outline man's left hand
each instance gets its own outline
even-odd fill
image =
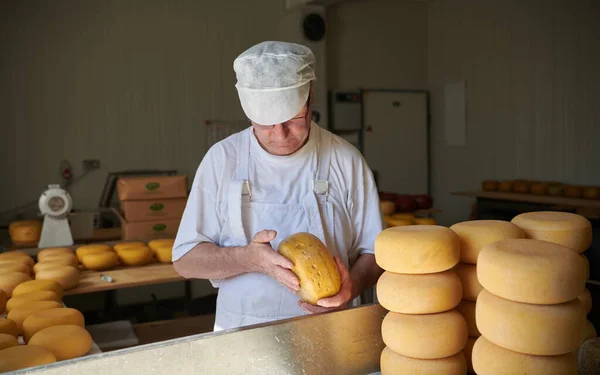
[[[340,290],[336,295],[329,297],[320,299],[317,303],[317,306],[303,301],[298,302],[300,308],[310,314],[327,312],[346,308],[352,297],[352,281],[348,270],[342,261],[338,257],[333,257],[340,273],[341,281],[341,286]]]

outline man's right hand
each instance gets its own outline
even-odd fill
[[[274,230],[264,230],[255,234],[251,242],[246,247],[250,261],[254,270],[267,275],[273,278],[293,292],[296,293],[299,289],[299,281],[297,277],[291,270],[294,266],[293,262],[280,254],[272,248],[270,241],[274,240],[277,234]]]

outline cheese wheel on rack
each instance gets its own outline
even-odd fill
[[[584,262],[584,272],[586,282],[588,279],[589,281],[590,273],[590,266],[588,258],[584,255],[582,254],[581,256]]]
[[[583,195],[583,187],[579,186],[569,185],[564,187],[564,196],[570,198],[581,198]]]
[[[32,257],[28,254],[20,251],[11,251],[7,252],[1,253],[0,258],[0,263],[15,262],[25,263],[31,267],[33,266],[35,262]]]
[[[484,247],[491,243],[510,238],[525,238],[524,232],[515,225],[505,221],[495,220],[474,220],[458,223],[453,225],[449,228],[456,233],[460,242],[460,249],[461,253],[460,258],[460,263],[477,264],[478,255]]]
[[[93,253],[109,251],[113,251],[113,250],[110,246],[103,244],[95,244],[93,245],[85,245],[81,246],[76,249],[76,254],[77,258],[81,261],[81,257],[85,255]]]
[[[476,305],[476,319],[477,327],[483,336],[492,342],[504,348],[522,353],[536,355],[560,355],[576,350],[580,342],[581,332],[585,323],[585,318],[582,312],[579,300],[575,299],[567,303],[550,305],[536,305],[510,301],[496,296],[485,290],[480,293]]]
[[[53,280],[57,282],[66,290],[71,289],[75,287],[79,284],[79,278],[80,276],[79,271],[77,268],[70,266],[57,266],[52,268],[40,271],[41,272],[36,273],[36,280]]]
[[[387,226],[387,227],[391,227],[406,226],[413,225],[414,223],[412,219],[394,219],[391,215],[388,215],[384,216],[384,221]]]
[[[431,375],[463,375],[467,370],[466,360],[464,354],[460,352],[452,356],[438,359],[417,359],[408,357],[395,353],[391,349],[386,347],[382,351],[380,359],[381,375],[401,375],[408,374]]]
[[[498,189],[499,191],[504,192],[512,192],[514,183],[513,181],[501,181],[499,184]]]
[[[537,304],[554,304],[566,302],[574,299],[584,291],[585,287],[584,263],[579,255],[563,246],[553,243],[528,239],[510,239],[493,243],[485,247],[479,255],[477,269],[477,277],[482,286],[493,294],[512,301]]]
[[[5,290],[0,289],[0,314],[4,313],[5,309],[6,311],[7,303],[7,297],[5,292],[3,291]]]
[[[15,308],[19,308],[26,307],[30,303],[34,301],[53,301],[60,302],[61,300],[55,292],[51,290],[40,290],[29,293],[15,296],[9,300],[6,306],[7,311],[10,311]]]
[[[18,272],[11,272],[4,274],[0,275],[0,289],[2,289],[7,297],[11,297],[14,289],[20,284],[31,279],[29,275],[24,273]]]
[[[118,257],[121,263],[127,266],[139,266],[147,264],[151,262],[153,258],[153,254],[149,247],[134,247],[117,250]]]
[[[154,254],[157,260],[162,263],[172,263],[172,245],[159,245],[154,249]]]
[[[592,240],[592,227],[590,222],[585,217],[575,214],[563,212],[531,212],[518,215],[511,222],[518,226],[524,231],[527,238],[553,242],[562,245],[575,251],[578,253],[582,253],[590,247]]]
[[[390,311],[406,314],[426,314],[443,312],[452,309],[458,305],[461,299],[462,291],[460,280],[454,272],[450,270],[445,272],[420,275],[401,274],[393,273],[387,271],[382,274],[378,281],[376,290],[379,303],[385,308]]]
[[[385,345],[395,352],[399,354],[413,358],[426,359],[433,359],[451,356],[462,351],[466,343],[468,335],[467,325],[460,313],[455,310],[451,310],[442,313],[419,315],[412,315],[389,312],[385,317],[382,323],[382,335]]]
[[[87,254],[81,257],[81,262],[86,269],[97,271],[106,270],[111,269],[117,266],[118,262],[118,256],[115,252],[111,251],[107,251],[105,252],[99,252],[95,253]]]
[[[582,331],[582,335],[581,342],[582,343],[590,339],[597,337],[597,333],[594,326],[593,325],[589,320],[586,320],[586,322]]]
[[[131,241],[127,242],[122,242],[115,244],[113,248],[117,252],[123,249],[131,248],[146,247],[146,243],[138,241]]]
[[[497,191],[499,187],[499,182],[496,180],[486,180],[482,182],[482,190],[487,192],[492,191]]]
[[[49,327],[59,325],[76,325],[82,327],[86,326],[83,314],[78,310],[71,308],[53,308],[35,312],[27,317],[23,323],[23,338],[26,343],[38,332]]]
[[[381,200],[380,203],[380,208],[383,215],[389,215],[393,214],[396,210],[396,206],[394,202],[387,200]]]
[[[5,259],[16,255],[23,256],[28,256],[30,255],[26,252],[22,250],[10,250],[12,251],[1,252],[0,255],[0,259]]]
[[[12,371],[32,367],[39,366],[56,362],[56,358],[52,352],[48,349],[36,346],[24,345],[20,345],[18,346],[11,347],[0,351],[0,373]]]
[[[58,254],[68,254],[75,255],[74,250],[68,247],[55,247],[53,248],[45,248],[39,251],[37,255],[37,259],[39,263],[40,262],[43,261],[46,257],[50,257],[54,256]]]
[[[476,323],[476,303],[471,301],[462,300],[456,309],[462,315],[465,320],[467,324],[468,330],[468,337],[477,337],[482,336],[478,329]]]
[[[585,289],[584,292],[579,295],[578,298],[580,302],[585,315],[589,314],[592,308],[592,301],[591,292],[587,289]]]
[[[31,272],[31,268],[26,264],[17,262],[15,263],[8,263],[0,264],[0,275],[12,272],[18,272],[23,273],[29,275]]]
[[[28,316],[38,311],[54,308],[62,308],[62,304],[58,302],[54,301],[33,301],[25,306],[21,308],[17,308],[13,309],[7,314],[7,318],[14,321],[17,325],[19,334],[23,334],[22,327],[23,323]]]
[[[0,333],[0,350],[19,345],[18,341],[16,337],[12,335],[4,333]]]
[[[414,224],[417,225],[436,225],[437,223],[435,219],[433,218],[415,218],[414,220]]]
[[[173,247],[175,240],[174,238],[165,238],[161,239],[156,239],[149,241],[148,245],[147,245],[151,250],[156,251],[157,248],[167,246]]]
[[[16,323],[13,321],[9,319],[5,318],[0,318],[0,333],[5,333],[17,337],[19,336],[19,329]]]
[[[379,266],[385,270],[396,273],[415,274],[435,273],[445,271],[455,266],[458,262],[460,255],[460,247],[458,238],[450,229],[440,226],[419,225],[421,226],[414,226],[397,227],[386,229],[377,236],[374,244],[376,261]]]
[[[55,292],[58,296],[61,301],[63,296],[64,291],[63,287],[57,282],[52,280],[31,280],[22,283],[17,286],[13,291],[13,297],[18,296],[36,291],[43,290],[50,290]]]
[[[54,354],[58,361],[80,357],[88,353],[92,346],[92,338],[88,331],[80,326],[76,325],[58,325],[45,328],[34,334],[29,341],[28,345],[33,345],[47,348]]]
[[[479,375],[520,374],[543,375],[578,375],[578,369],[577,356],[575,352],[570,352],[564,355],[552,356],[541,356],[524,354],[505,349],[491,342],[483,336],[477,339],[473,348],[472,359],[474,371]]]
[[[49,258],[42,262],[36,264],[33,269],[35,275],[39,272],[60,266],[70,266],[76,268],[78,268],[79,261],[75,258],[59,257],[55,257],[53,258]]]
[[[453,269],[461,281],[462,287],[462,299],[470,301],[476,301],[478,294],[483,290],[483,286],[479,282],[477,278],[477,266],[472,264],[458,263]]]
[[[74,253],[57,253],[55,254],[51,254],[47,255],[44,259],[38,262],[38,264],[42,263],[53,262],[60,262],[65,265],[70,265],[76,267],[79,265],[78,259]]]
[[[472,360],[472,354],[474,345],[477,339],[476,337],[468,337],[468,339],[464,349],[463,350],[466,360],[468,373],[474,373],[473,365]]]

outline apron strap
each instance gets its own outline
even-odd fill
[[[241,244],[247,243],[248,239],[244,230],[242,219],[242,195],[250,195],[249,176],[249,166],[251,133],[252,129],[250,128],[239,134],[237,142],[237,167],[234,178],[230,184],[228,198],[228,212],[230,228],[237,241]]]
[[[332,146],[332,141],[333,137],[329,131],[323,129],[319,129],[320,138],[318,144],[319,144],[317,158],[318,156],[316,178],[313,182],[313,191],[319,195],[328,194],[329,188],[329,183],[328,179],[329,175]]]

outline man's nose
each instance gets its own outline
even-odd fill
[[[272,131],[273,137],[276,140],[283,140],[287,138],[289,131],[287,127],[280,123],[280,124],[275,124]]]

